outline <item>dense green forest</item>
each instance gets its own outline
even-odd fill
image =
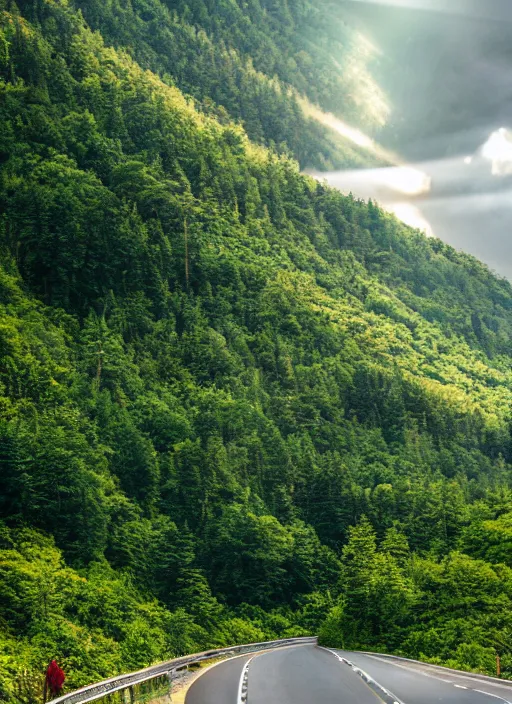
[[[321,123],[309,110],[315,104],[365,131],[374,132],[385,124],[389,111],[386,97],[375,81],[372,71],[379,66],[378,52],[356,29],[347,25],[336,6],[328,0],[310,0],[234,2],[230,0],[136,0],[130,3],[106,2],[100,0],[76,3],[90,27],[101,32],[106,42],[126,51],[143,67],[151,69],[165,81],[194,97],[200,108],[223,122],[230,119],[241,123],[251,140],[271,146],[280,153],[292,153],[302,166],[326,169],[347,166],[359,166],[375,162],[375,156]]]
[[[283,139],[257,118],[250,127],[241,100],[258,101],[244,89],[221,98],[196,59],[199,42],[243,67],[240,74],[255,93],[282,80],[325,106],[330,87],[319,82],[324,67],[313,46],[302,70],[290,60],[297,22],[312,9],[309,2],[266,0],[215,5],[206,2],[128,3],[0,0],[0,700],[27,704],[40,699],[41,674],[50,657],[57,657],[67,673],[67,688],[206,647],[313,633],[329,644],[388,650],[492,673],[497,651],[505,674],[512,677],[512,287],[474,259],[405,226],[375,205],[341,194],[301,174],[291,133],[302,128],[303,153],[321,153],[309,125],[287,123]],[[346,87],[347,119],[351,116],[350,87]],[[176,36],[174,66],[167,48]],[[255,113],[266,116],[268,95]],[[217,90],[228,86],[219,72]]]

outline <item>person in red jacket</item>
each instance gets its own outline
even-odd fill
[[[62,693],[63,684],[65,680],[65,673],[59,666],[55,659],[52,659],[47,668],[46,672],[44,689],[43,702],[46,702],[48,693],[49,691],[52,696],[56,696]]]

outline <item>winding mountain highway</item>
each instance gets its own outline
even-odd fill
[[[225,661],[209,669],[192,684],[186,696],[186,704],[433,704],[438,701],[444,704],[512,704],[512,683],[390,657],[335,650],[330,651],[313,645],[305,645],[276,649]],[[246,700],[241,693],[241,679],[248,663],[248,689]]]

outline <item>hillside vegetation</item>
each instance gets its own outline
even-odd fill
[[[216,110],[201,111],[210,84],[206,80],[192,100],[162,74],[169,54],[153,42],[152,5],[131,4],[126,25],[117,19],[124,6],[51,0],[21,3],[0,0],[0,700],[25,704],[40,699],[41,673],[51,656],[67,671],[67,688],[205,647],[317,632],[331,645],[384,649],[492,673],[497,651],[505,674],[512,676],[512,448],[510,436],[512,319],[512,288],[475,260],[402,225],[375,205],[344,196],[302,175],[291,157],[250,140],[241,126]],[[279,46],[277,29],[308,3],[274,2],[267,7],[253,0],[254,46],[259,46],[261,30],[276,47],[275,65],[287,56],[294,34]],[[228,8],[241,18],[235,2],[205,16],[200,2],[167,7],[178,29],[204,21],[214,51],[224,51]],[[317,74],[314,61],[310,73],[292,70],[281,77],[304,92]],[[199,32],[184,31],[183,49],[193,52]],[[259,72],[266,54],[245,46]],[[260,142],[279,141],[264,130]]]
[[[230,0],[142,0],[126,4],[94,1],[74,3],[83,14],[90,27],[101,32],[107,43],[126,51],[143,67],[155,72],[167,83],[177,86],[186,94],[194,97],[201,109],[215,116],[223,123],[230,119],[242,123],[251,140],[271,146],[280,153],[292,153],[302,166],[326,169],[375,164],[375,156],[337,132],[322,125],[321,112],[314,120],[310,115],[318,106],[364,131],[374,132],[386,124],[390,110],[386,97],[375,81],[373,71],[379,64],[378,52],[357,30],[347,25],[337,8],[328,0],[276,0],[237,2]]]

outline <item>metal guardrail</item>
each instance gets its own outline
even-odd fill
[[[173,659],[144,669],[139,671],[118,676],[87,686],[51,700],[50,704],[85,704],[122,690],[128,689],[157,678],[166,677],[172,682],[178,672],[190,666],[224,655],[235,655],[294,645],[310,644],[316,644],[317,637],[306,637],[304,638],[294,638],[235,646],[227,648],[207,651],[200,653]],[[129,700],[133,701],[133,689]]]

